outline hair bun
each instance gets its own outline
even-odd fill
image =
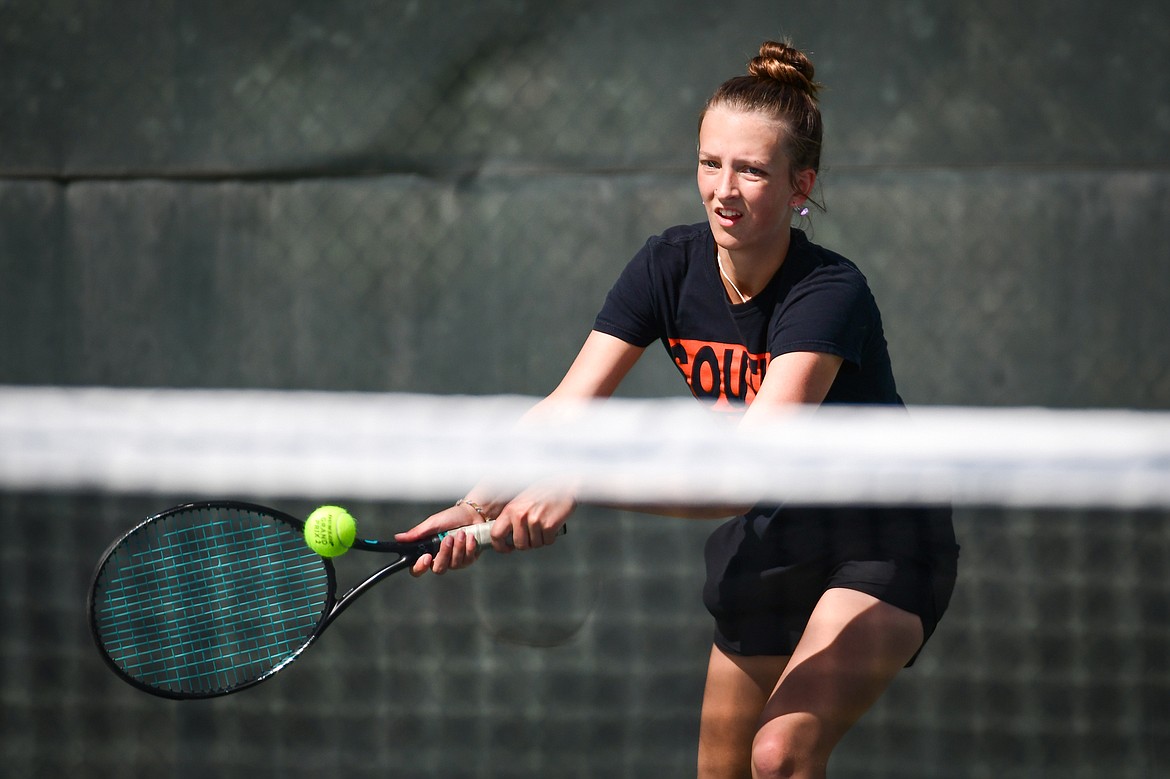
[[[765,41],[760,47],[759,55],[753,58],[748,65],[748,74],[760,78],[768,78],[797,89],[815,99],[821,85],[813,80],[815,71],[812,63],[804,53],[786,42]]]

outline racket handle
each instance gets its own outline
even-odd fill
[[[461,531],[472,536],[479,547],[487,547],[491,545],[491,530],[494,520],[490,520],[482,523],[476,523],[440,533],[438,537],[440,540],[453,533]],[[563,525],[558,529],[557,536],[564,535],[567,531],[567,526]]]
[[[486,522],[468,525],[439,533],[437,538],[441,540],[454,533],[463,532],[473,537],[479,547],[490,546],[491,542],[490,532],[495,520],[490,520]]]

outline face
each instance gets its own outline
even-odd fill
[[[715,105],[704,116],[699,134],[697,182],[716,243],[729,251],[768,251],[770,246],[787,247],[793,205],[803,203],[815,180],[815,172],[810,170],[798,172],[794,180],[784,148],[783,126],[761,113],[739,111]]]

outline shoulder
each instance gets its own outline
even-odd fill
[[[705,255],[713,243],[713,239],[709,226],[705,223],[675,226],[647,239],[643,251],[663,261],[683,262]]]
[[[706,242],[712,240],[712,235],[709,225],[705,222],[673,226],[659,234],[648,239],[648,243],[659,245],[676,247],[684,249],[693,245]]]
[[[840,254],[810,241],[802,231],[794,228],[790,258],[796,260],[795,264],[802,276],[815,275],[825,277],[833,277],[867,286],[868,282],[862,272],[854,262]]]
[[[632,279],[640,278],[653,283],[677,284],[701,267],[700,258],[713,253],[713,238],[708,225],[704,224],[674,226],[647,239],[642,247],[629,262],[623,275]]]
[[[628,342],[643,346],[661,336],[666,328],[671,327],[684,299],[704,299],[703,290],[713,282],[703,276],[703,265],[698,259],[704,256],[713,257],[713,238],[707,224],[676,226],[650,238],[627,264],[607,296],[606,301],[595,322],[595,328]]]
[[[794,229],[792,243],[787,270],[792,288],[831,288],[845,294],[869,298],[869,286],[866,277],[854,262],[838,253],[809,241],[802,231]]]

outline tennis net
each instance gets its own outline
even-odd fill
[[[828,407],[787,413],[745,430],[735,426],[733,415],[712,413],[691,400],[620,399],[559,406],[527,424],[517,424],[536,401],[530,398],[347,393],[36,388],[0,388],[0,486],[17,489],[40,485],[61,489],[112,489],[124,492],[214,495],[248,493],[310,498],[338,494],[364,499],[446,500],[483,479],[505,490],[560,480],[586,500],[696,503],[748,498],[806,503],[952,503],[957,505],[1170,507],[1170,413],[1153,411],[937,408]]]
[[[519,424],[534,398],[2,386],[0,393],[0,586],[5,627],[0,635],[0,690],[6,770],[21,776],[282,776],[318,772],[360,777],[669,777],[693,775],[698,715],[712,626],[701,602],[704,542],[716,524],[663,518],[588,503],[781,499],[809,503],[953,503],[961,551],[959,581],[950,608],[922,655],[845,738],[830,764],[833,777],[1158,776],[1170,768],[1170,455],[1170,414],[1145,411],[960,408],[830,409],[789,414],[748,431],[692,401],[618,399],[542,413],[538,424]],[[346,505],[367,537],[388,537],[455,499],[484,478],[505,488],[561,479],[584,498],[564,539],[537,553],[482,557],[471,570],[417,581],[402,576],[373,590],[280,678],[236,696],[184,704],[156,699],[121,683],[100,661],[86,627],[83,598],[95,565],[110,542],[147,516],[188,500],[247,499],[303,517],[320,502]],[[343,588],[377,567],[369,555],[351,554],[336,560]]]

